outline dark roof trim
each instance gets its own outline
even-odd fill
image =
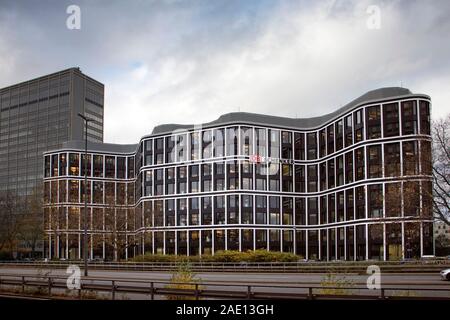
[[[37,82],[45,79],[51,77],[67,72],[76,72],[78,73],[87,79],[88,79],[102,86],[104,86],[104,84],[83,73],[79,67],[73,67],[66,69],[41,76],[27,80],[14,84],[1,88],[0,87],[0,92],[7,91],[15,88],[19,88],[23,86],[32,82]]]
[[[133,155],[136,151],[139,145],[140,144],[118,144],[106,143],[92,142],[88,141],[87,148],[89,153],[95,153],[97,152],[103,154],[109,153],[114,154]],[[84,151],[85,149],[85,141],[79,140],[73,140],[62,143],[60,148],[53,150],[49,150],[43,153],[46,154],[53,153],[61,151],[71,151],[69,150]]]

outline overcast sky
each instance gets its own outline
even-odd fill
[[[388,86],[404,86],[414,92],[429,94],[433,102],[433,118],[441,117],[450,112],[450,1],[405,0],[401,1],[268,1],[233,1],[229,0],[193,1],[31,1],[0,1],[0,87],[77,65],[84,73],[105,84],[105,142],[122,143],[136,143],[140,137],[151,132],[155,125],[167,123],[197,123],[211,121],[224,113],[236,111],[256,112],[289,117],[311,117],[329,113],[370,90]],[[81,8],[81,30],[69,30],[66,26],[66,7],[73,3]],[[366,21],[372,17],[366,10],[371,4],[380,8],[380,29],[369,29]]]

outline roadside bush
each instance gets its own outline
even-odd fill
[[[180,263],[177,271],[172,275],[171,279],[171,283],[166,286],[166,288],[173,289],[184,290],[188,291],[195,290],[196,286],[197,286],[197,289],[201,290],[201,286],[198,285],[200,282],[200,278],[197,278],[192,271],[189,262],[185,261]],[[165,299],[172,300],[192,300],[196,298],[193,296],[185,296],[181,294],[179,295],[174,294],[172,295],[167,295]]]
[[[348,279],[345,276],[341,277],[337,277],[335,274],[329,273],[322,280],[320,284],[322,288],[319,290],[319,294],[326,295],[348,295],[352,294],[352,289],[355,285],[354,280]]]
[[[197,262],[201,261],[206,262],[232,262],[236,263],[243,262],[297,262],[301,257],[291,253],[275,252],[263,250],[241,252],[232,250],[228,250],[226,251],[219,251],[214,254],[216,255],[188,256],[169,255],[155,254],[156,255],[149,254],[138,256],[131,260],[134,262],[170,262],[177,263],[186,261],[187,262]]]

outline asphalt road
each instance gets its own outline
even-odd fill
[[[196,273],[195,277],[201,282],[209,284],[202,286],[209,289],[245,291],[248,285],[253,285],[252,290],[263,292],[303,293],[307,292],[307,288],[301,288],[309,285],[320,287],[322,282],[326,279],[327,274],[314,273],[310,274],[304,273],[293,274],[259,273],[240,273],[236,272],[230,273],[216,272],[218,273],[207,272],[209,273]],[[399,295],[411,295],[421,297],[450,297],[450,282],[441,280],[439,274],[421,273],[387,273],[381,275],[381,286],[386,289],[391,288],[396,290],[387,290],[387,294],[395,292]],[[82,277],[83,281],[88,281],[92,283],[104,283],[112,279],[116,280],[116,286],[131,284],[139,286],[148,286],[149,281],[169,281],[173,274],[169,272],[153,272],[111,271],[91,270],[87,278]],[[46,274],[64,277],[68,276],[64,269],[42,269],[10,267],[0,267],[0,275],[41,275]],[[347,274],[335,274],[335,279],[345,280],[345,283],[353,287],[352,292],[367,292],[366,287],[367,280],[369,275]],[[136,299],[149,298],[142,295],[127,294],[123,296],[127,299]],[[417,287],[429,289],[426,291],[414,291]],[[378,290],[371,290],[371,294],[379,294]],[[155,284],[161,287],[166,284]],[[231,288],[227,285],[236,285]]]

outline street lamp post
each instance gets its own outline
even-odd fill
[[[88,258],[87,260],[88,255],[87,232],[87,163],[88,159],[87,150],[87,132],[88,122],[93,120],[88,118],[84,115],[78,112],[78,116],[84,120],[85,134],[85,143],[84,168],[84,202],[83,223],[84,231],[83,240],[84,246],[83,251],[84,267],[84,276],[88,277]]]

